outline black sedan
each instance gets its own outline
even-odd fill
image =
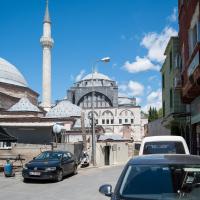
[[[61,181],[63,178],[63,176],[71,174],[76,174],[77,172],[77,167],[78,165],[76,160],[74,156],[71,152],[63,151],[45,151],[40,154],[32,160],[26,164],[25,165],[23,169],[22,174],[23,177],[25,182],[29,179],[51,180]]]
[[[157,155],[139,156],[135,158],[131,159],[125,167],[119,179],[115,188],[114,192],[112,192],[112,186],[107,184],[100,187],[99,192],[109,197],[113,200],[168,200],[176,200],[180,199],[189,200],[200,200],[200,156],[182,155],[173,155]]]

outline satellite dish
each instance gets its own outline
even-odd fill
[[[53,125],[53,132],[57,134],[61,133],[62,128],[61,125],[57,124]]]

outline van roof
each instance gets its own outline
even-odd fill
[[[148,142],[155,141],[185,141],[183,137],[179,136],[169,135],[171,136],[152,136],[146,137],[142,140],[144,141],[147,142],[150,141]]]
[[[132,165],[144,165],[169,164],[187,164],[191,165],[196,164],[200,165],[200,156],[189,155],[179,154],[150,154],[152,155],[147,155],[137,156],[131,159],[128,163]]]

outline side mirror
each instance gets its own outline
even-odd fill
[[[33,157],[33,159],[34,161],[36,157]]]
[[[99,192],[104,195],[106,196],[111,197],[113,193],[112,192],[112,186],[108,184],[104,184],[106,185],[102,185],[99,189]]]

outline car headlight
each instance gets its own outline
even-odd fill
[[[50,171],[55,171],[56,169],[56,167],[48,167],[44,170],[47,171],[49,172]]]
[[[29,169],[28,168],[27,165],[24,165],[23,168],[25,170]]]

